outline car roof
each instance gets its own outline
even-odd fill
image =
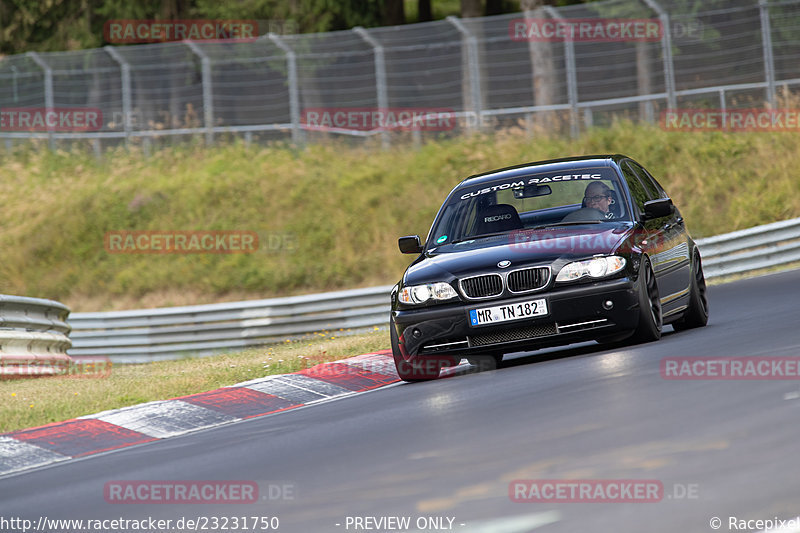
[[[467,186],[471,187],[501,179],[509,179],[541,172],[564,172],[592,167],[612,167],[621,160],[628,157],[621,154],[609,154],[605,155],[591,155],[547,160],[522,164],[490,171],[470,176],[458,184],[453,190]]]

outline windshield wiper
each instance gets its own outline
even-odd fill
[[[464,238],[452,241],[448,244],[454,245],[463,242],[491,237],[502,235],[509,234],[509,232],[497,232],[493,233],[477,235]]]
[[[609,222],[606,220],[588,220],[584,221],[573,221],[559,222],[541,225],[528,228],[530,230],[535,230],[547,228],[552,227],[565,226],[574,225],[593,224],[597,224],[605,222]]]

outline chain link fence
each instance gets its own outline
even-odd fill
[[[654,122],[665,109],[705,106],[724,109],[782,104],[777,99],[800,84],[800,1],[764,1],[613,0],[602,2],[472,19],[454,18],[426,23],[315,34],[263,35],[252,41],[211,42],[189,41],[123,46],[68,52],[22,54],[0,58],[0,136],[8,149],[15,144],[43,138],[52,147],[89,142],[98,150],[112,145],[138,143],[146,147],[199,136],[208,143],[238,135],[250,141],[284,139],[303,144],[334,135],[356,139],[379,138],[384,146],[407,137],[418,141],[425,136],[456,135],[468,130],[519,127],[531,133],[556,130],[577,135],[585,128],[606,125],[616,117]],[[616,39],[568,38],[553,34],[548,22],[579,28],[583,22],[610,28],[621,20],[638,19],[658,24],[659,31],[643,40],[616,34]],[[22,127],[14,110],[93,109],[103,118],[92,127],[79,128],[47,123],[40,127]],[[413,109],[448,114],[443,127],[396,127],[353,119],[376,111]],[[309,123],[309,110],[322,111],[328,122]]]

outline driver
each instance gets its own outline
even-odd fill
[[[615,203],[612,194],[612,190],[604,183],[597,181],[589,184],[585,190],[583,202],[585,207],[599,209],[604,215],[608,219],[614,218],[614,214],[610,210],[610,206]]]

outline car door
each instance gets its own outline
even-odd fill
[[[638,222],[635,239],[635,244],[650,257],[653,270],[659,285],[660,294],[663,294],[663,268],[658,262],[658,257],[663,251],[663,238],[655,220],[643,221],[644,204],[650,199],[643,185],[627,161],[623,160],[618,164],[626,182],[633,206],[632,218]]]
[[[688,237],[683,219],[678,209],[675,207],[671,215],[651,220],[645,222],[646,231],[658,240],[657,253],[650,257],[659,282],[660,293],[664,317],[684,309],[688,296],[691,277],[689,255]],[[640,183],[648,200],[668,197],[666,193],[652,176],[640,165],[632,160],[627,160],[623,163],[628,166]]]

